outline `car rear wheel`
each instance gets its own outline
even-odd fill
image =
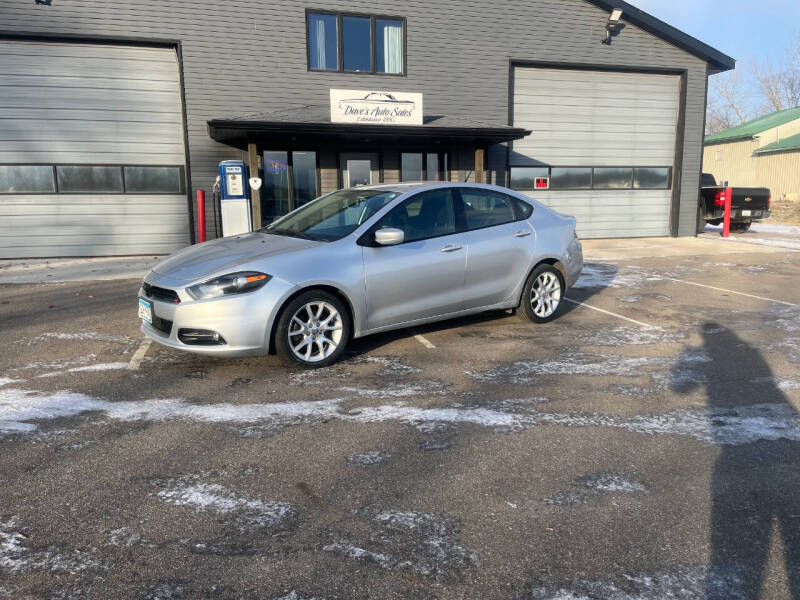
[[[349,316],[341,300],[332,294],[321,290],[311,290],[296,297],[284,308],[278,322],[275,340],[276,351],[284,362],[309,368],[318,368],[327,366],[337,361],[344,352],[351,333],[351,325]]]
[[[531,321],[538,323],[545,323],[554,319],[561,304],[565,287],[562,275],[556,268],[550,265],[545,264],[537,267],[530,275],[524,288],[521,307],[526,318]]]

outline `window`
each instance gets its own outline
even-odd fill
[[[372,72],[371,43],[371,22],[369,18],[344,16],[342,20],[343,70],[357,72]]]
[[[498,225],[515,221],[517,217],[511,198],[505,194],[477,188],[459,188],[463,205],[465,224],[468,230],[478,229]]]
[[[509,167],[510,188],[527,192],[536,191],[535,178],[549,177],[549,189],[557,191],[562,190],[576,190],[651,189],[670,189],[672,168],[667,167]]]
[[[317,175],[316,152],[292,152],[292,159],[293,193],[294,206],[297,207],[306,204],[318,196],[317,181]]]
[[[555,168],[551,169],[550,189],[590,189],[592,186],[592,168]]]
[[[510,172],[510,188],[517,190],[531,190],[535,189],[534,184],[535,177],[548,177],[550,169],[547,167],[511,167]]]
[[[290,211],[289,194],[289,184],[288,153],[284,151],[268,151],[263,154],[264,168],[264,174],[261,191],[261,204],[262,220],[267,222],[279,216],[284,215]]]
[[[266,233],[273,233],[292,237],[309,238],[321,241],[335,241],[351,233],[397,196],[398,192],[371,190],[354,190],[342,190],[323,196],[261,230]]]
[[[380,17],[366,15],[338,14],[323,12],[307,12],[307,39],[308,69],[314,70],[402,75],[405,71],[405,20],[400,18]]]
[[[395,228],[404,231],[406,243],[455,233],[455,216],[453,190],[449,189],[423,191],[394,209],[380,221],[377,228]]]
[[[446,153],[401,153],[401,181],[405,182],[420,181],[442,181],[448,179],[448,158]]]
[[[412,181],[424,181],[423,170],[423,155],[420,153],[401,153],[401,181],[405,182]]]
[[[637,189],[668,189],[670,186],[670,168],[634,168],[634,180],[633,187]]]
[[[56,166],[58,191],[65,193],[123,193],[122,169],[118,166],[82,166]]]
[[[376,43],[376,71],[380,73],[399,74],[403,73],[403,22],[399,20],[381,19],[376,19],[375,23]]]
[[[339,66],[338,53],[338,28],[336,15],[308,13],[308,52],[309,68],[319,70],[338,70]]]
[[[44,166],[34,165],[0,165],[0,193],[55,193],[55,185],[53,167],[49,165]]]
[[[628,189],[632,187],[632,175],[633,169],[629,168],[612,167],[608,168],[595,168],[593,172],[593,185],[594,189]]]
[[[125,193],[147,193],[180,194],[184,193],[184,186],[183,169],[179,167],[124,166]]]

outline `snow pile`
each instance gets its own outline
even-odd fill
[[[351,454],[346,457],[346,460],[349,464],[361,466],[367,466],[381,464],[387,461],[391,456],[389,453],[381,451],[372,451],[368,452]]]

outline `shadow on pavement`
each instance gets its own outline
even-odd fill
[[[772,531],[780,532],[785,554],[784,558],[792,600],[800,600],[800,442],[784,439],[762,439],[751,443],[722,445],[712,476],[711,567],[718,570],[736,569],[743,577],[743,598],[754,599],[759,597],[766,568]],[[714,414],[737,414],[737,409],[764,404],[779,405],[787,418],[798,418],[797,412],[776,385],[771,370],[759,352],[728,329],[714,322],[707,322],[703,327],[704,349],[712,361],[703,363],[699,370],[705,382],[708,404],[711,411],[709,424],[713,435],[723,444],[730,439],[725,437],[720,423],[715,422]],[[713,580],[709,577],[706,593],[707,600],[723,600]],[[680,393],[688,393],[702,384],[694,381],[680,383],[674,387]],[[674,373],[679,373],[687,365],[678,365]],[[775,432],[765,432],[764,438],[774,437]]]

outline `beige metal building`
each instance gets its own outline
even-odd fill
[[[779,205],[800,202],[800,107],[769,114],[739,126],[705,137],[703,171],[714,175],[718,182],[728,181],[729,185],[747,187],[768,187],[772,192],[773,202]]]

